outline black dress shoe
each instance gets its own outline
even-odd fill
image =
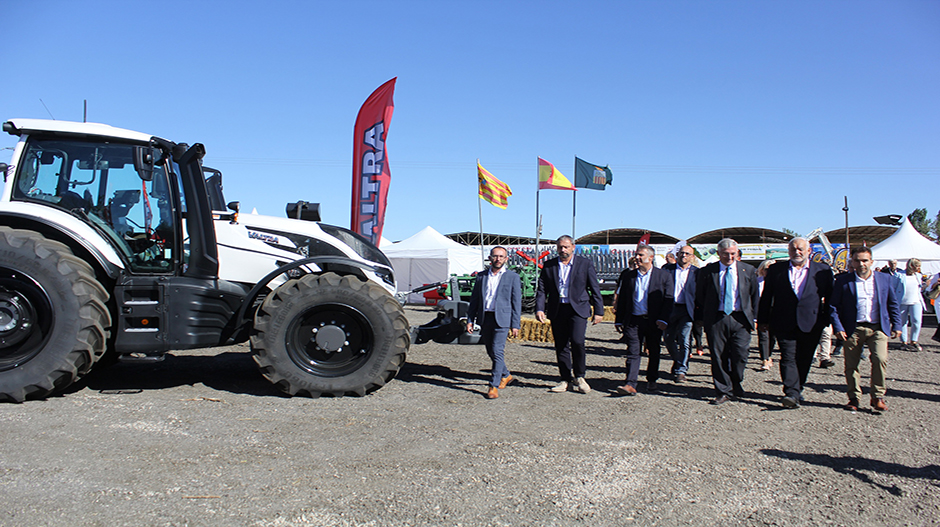
[[[782,397],[782,403],[783,407],[790,409],[794,409],[799,407],[799,403],[797,399],[789,396]]]
[[[823,368],[824,369],[829,368],[835,365],[835,362],[831,360],[827,359],[823,359],[819,364],[819,368]]]
[[[723,404],[732,400],[732,398],[727,395],[721,395],[716,398],[710,402],[710,404],[715,405],[719,405]]]
[[[646,391],[649,393],[654,393],[659,391],[658,384],[654,381],[648,381]]]

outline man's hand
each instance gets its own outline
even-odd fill
[[[847,335],[845,331],[838,331],[834,333],[838,339],[842,341],[846,341],[847,339]]]
[[[547,318],[544,311],[537,311],[535,314],[537,320],[541,323],[547,322]]]
[[[762,323],[757,325],[758,331],[761,332],[769,332],[770,328],[770,325],[766,323]]]
[[[511,331],[512,338],[518,338],[520,334],[520,328],[512,328]]]
[[[663,331],[667,328],[668,324],[666,322],[662,321],[656,321],[656,324],[659,330]]]
[[[596,325],[602,322],[603,320],[603,315],[594,315],[593,318],[592,325]]]
[[[467,333],[473,333],[474,327],[473,323],[468,323],[467,326]]]
[[[900,330],[896,330],[891,332],[891,338],[895,338],[896,339],[901,337],[901,332]]]

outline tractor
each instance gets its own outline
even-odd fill
[[[0,203],[0,400],[16,402],[45,397],[72,384],[95,367],[114,361],[159,361],[171,350],[206,348],[247,342],[262,375],[288,395],[325,396],[366,395],[392,380],[404,362],[410,343],[407,318],[394,296],[396,284],[391,262],[368,239],[347,229],[319,222],[319,206],[303,201],[287,205],[287,218],[240,213],[240,202],[224,203],[221,172],[202,166],[206,148],[100,124],[13,118],[3,124],[3,131],[19,137],[10,164],[0,163],[5,185]]]

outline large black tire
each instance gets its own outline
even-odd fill
[[[50,240],[35,232],[0,226],[0,400],[21,402],[26,399],[41,398],[66,387],[88,371],[105,352],[111,320],[106,304],[109,294],[95,278],[92,268],[74,255],[68,247],[58,241]]]
[[[253,356],[263,375],[280,389],[290,395],[322,396],[364,395],[382,387],[395,376],[405,360],[410,343],[407,320],[400,304],[382,287],[350,275],[341,276],[332,272],[321,275],[309,275],[286,282],[267,297],[257,312],[251,342]]]

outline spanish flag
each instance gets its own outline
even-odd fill
[[[539,157],[538,159],[539,169],[539,189],[575,190],[574,185],[551,164]]]
[[[495,177],[480,165],[478,160],[478,170],[479,196],[493,205],[506,210],[508,204],[508,197],[512,195],[510,187]]]

